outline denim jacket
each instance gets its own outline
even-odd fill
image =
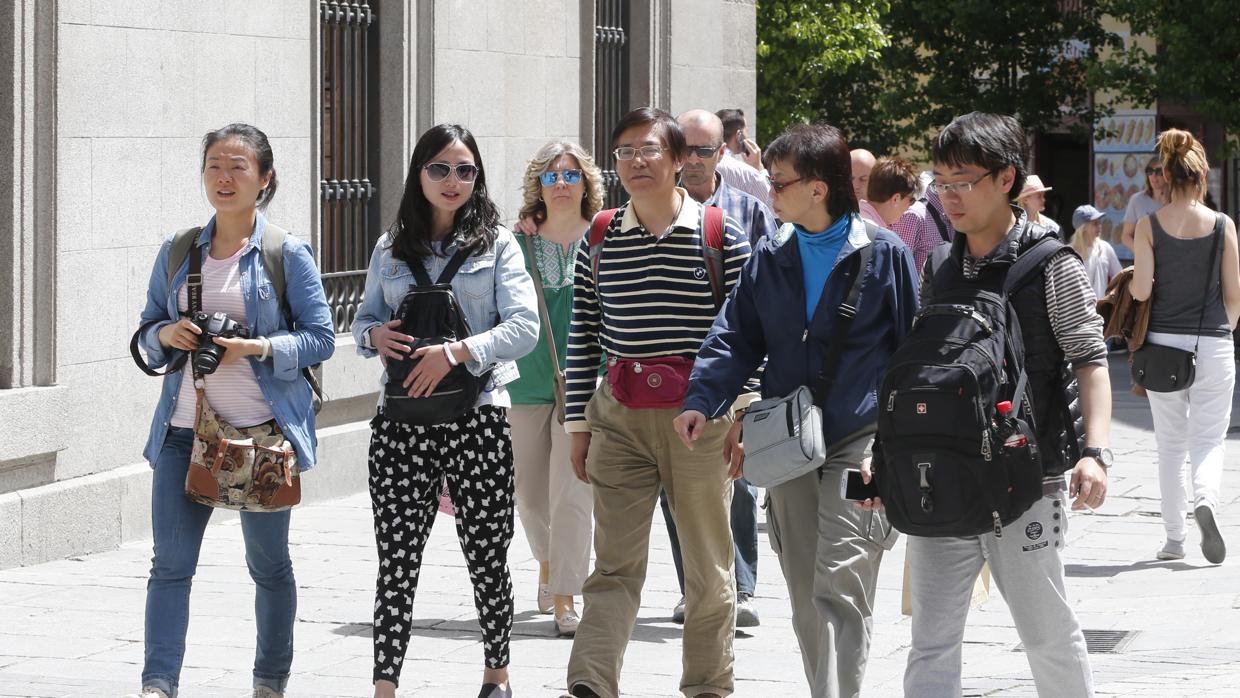
[[[492,378],[479,402],[509,406],[509,399],[503,385],[519,377],[515,361],[529,353],[536,345],[540,329],[536,293],[519,244],[507,228],[499,226],[493,248],[467,259],[450,283],[473,335],[463,340],[473,358],[464,364],[476,376],[493,369]],[[390,234],[385,232],[377,242],[370,261],[363,300],[352,327],[359,354],[368,358],[379,355],[370,346],[367,334],[375,326],[390,321],[410,286],[417,284],[408,264],[394,257]],[[432,255],[422,261],[431,280],[436,281],[457,248],[454,241],[444,251],[444,255]],[[380,407],[384,401],[380,390]],[[380,384],[387,382],[384,374]]]
[[[267,337],[271,343],[271,359],[260,362],[256,356],[247,357],[261,390],[279,426],[296,451],[300,470],[313,469],[317,442],[311,390],[300,369],[328,360],[334,352],[335,338],[331,314],[310,245],[290,235],[283,244],[286,286],[285,293],[297,330],[290,331],[263,261],[262,238],[267,224],[264,216],[259,212],[251,238],[239,261],[240,282],[251,336]],[[183,351],[162,347],[157,336],[161,328],[179,320],[178,291],[188,276],[188,256],[168,285],[167,268],[173,235],[168,237],[160,248],[148,284],[146,305],[140,316],[140,324],[156,323],[138,339],[152,369],[165,366]],[[161,395],[143,454],[153,468],[166,438],[182,381],[190,369],[186,368],[164,377]],[[206,258],[215,227],[214,216],[199,235],[196,252]]]

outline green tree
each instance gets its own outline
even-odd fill
[[[1158,49],[1152,53],[1135,44],[1117,50],[1113,58],[1095,67],[1101,81],[1114,86],[1119,93],[1137,103],[1170,102],[1189,105],[1203,116],[1220,123],[1229,134],[1240,134],[1240,24],[1236,20],[1235,0],[1203,0],[1188,7],[1159,0],[1108,0],[1102,4],[1105,11],[1128,24],[1133,35],[1148,35],[1156,41]],[[1233,135],[1231,151],[1237,150]]]
[[[1120,38],[1101,29],[1102,10],[1094,3],[1079,3],[1079,9],[1062,11],[1059,3],[1022,0],[904,0],[865,4],[867,25],[855,27],[852,43],[839,38],[841,11],[835,3],[758,1],[760,115],[765,138],[794,121],[821,120],[842,127],[851,143],[886,153],[902,145],[924,150],[927,135],[947,124],[954,116],[977,109],[1016,115],[1032,133],[1069,122],[1084,136],[1108,107],[1095,105],[1090,98],[1096,82],[1110,75],[1089,69],[1103,47],[1120,45]],[[823,36],[805,29],[827,27],[834,43],[822,44]],[[803,20],[806,15],[826,17],[819,24]],[[822,52],[834,52],[835,62],[822,59]],[[796,26],[783,26],[787,18],[797,18]],[[815,54],[808,44],[822,49]],[[858,53],[857,45],[870,47]]]
[[[757,8],[757,31],[759,136],[762,143],[769,142],[790,124],[820,119],[827,81],[851,87],[851,83],[838,83],[838,78],[877,63],[881,50],[889,41],[878,20],[889,10],[890,2],[874,0],[859,0],[848,2],[823,2],[819,0],[759,0]]]

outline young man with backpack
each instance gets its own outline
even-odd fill
[[[1092,680],[1083,633],[1066,596],[1061,550],[1066,537],[1065,489],[1074,510],[1099,508],[1105,500],[1109,451],[1110,389],[1102,327],[1084,268],[1075,253],[1009,203],[1024,181],[1028,149],[1024,131],[1012,117],[974,112],[954,119],[932,143],[934,186],[958,235],[950,246],[936,248],[922,276],[922,308],[910,336],[897,352],[880,388],[879,438],[873,464],[882,504],[894,526],[909,534],[907,557],[911,566],[912,643],[904,681],[906,695],[924,697],[961,695],[961,649],[973,580],[985,561],[1011,610],[1040,695],[1064,697],[1092,696]],[[1078,414],[1084,417],[1084,448],[1079,442]]]
[[[732,481],[720,454],[732,420],[731,411],[701,428],[701,445],[692,451],[681,443],[673,427],[687,388],[690,369],[724,294],[735,284],[750,253],[749,236],[718,208],[700,205],[675,181],[688,153],[685,136],[674,118],[660,110],[644,106],[623,116],[611,134],[618,175],[631,199],[624,207],[597,213],[589,236],[578,252],[566,366],[566,428],[572,439],[570,458],[577,477],[593,485],[595,526],[595,568],[582,589],[585,605],[569,661],[567,683],[573,697],[617,696],[624,653],[635,623],[646,570],[652,516],[661,489],[666,491],[684,553],[686,608],[680,690],[687,696],[726,696],[733,692],[733,642],[736,610],[732,536],[729,525]],[[607,364],[605,383],[597,385],[600,359]]]

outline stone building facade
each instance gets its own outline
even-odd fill
[[[149,535],[150,468],[140,457],[160,385],[136,369],[127,352],[156,253],[163,238],[178,229],[204,223],[211,214],[199,181],[202,134],[233,121],[252,122],[271,136],[280,186],[267,216],[313,243],[321,265],[343,231],[327,220],[325,152],[341,152],[328,103],[339,88],[323,84],[333,24],[364,22],[369,49],[352,53],[367,116],[354,124],[365,131],[370,211],[364,229],[348,233],[368,244],[395,215],[412,146],[425,128],[442,121],[462,122],[477,135],[495,199],[510,221],[519,206],[519,178],[526,160],[546,140],[565,137],[593,147],[596,132],[610,128],[599,108],[602,92],[621,93],[620,106],[650,104],[669,109],[740,107],[755,113],[754,0],[380,0],[368,3],[319,0],[107,0],[18,0],[0,4],[0,193],[0,569],[84,553]],[[320,464],[304,481],[307,500],[335,497],[365,489],[365,455],[379,367],[356,356],[351,336],[342,332],[321,376],[329,400],[319,419]],[[619,71],[600,75],[600,39],[621,28],[626,51]],[[599,25],[601,15],[621,11],[623,27]],[[345,328],[354,299],[337,299]]]

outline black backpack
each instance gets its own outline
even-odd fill
[[[937,294],[916,314],[910,334],[893,354],[881,386],[873,467],[880,495],[892,526],[907,534],[929,537],[964,537],[991,531],[1001,537],[1002,526],[1018,518],[1042,497],[1043,470],[1024,366],[1024,344],[1015,310],[1007,298],[1064,246],[1055,239],[1044,239],[1017,257],[1007,272],[1001,292],[961,285]],[[945,245],[934,251],[930,267],[936,271],[952,249]]]
[[[434,284],[419,259],[409,265],[417,283],[410,286],[393,317],[401,321],[400,331],[415,338],[409,356],[400,360],[388,360],[384,416],[395,421],[424,426],[446,423],[456,419],[472,409],[490,379],[490,371],[478,377],[469,372],[464,363],[452,367],[429,396],[412,398],[402,383],[420,360],[411,357],[418,348],[463,340],[472,334],[450,283],[470,254],[465,250],[458,250]]]

